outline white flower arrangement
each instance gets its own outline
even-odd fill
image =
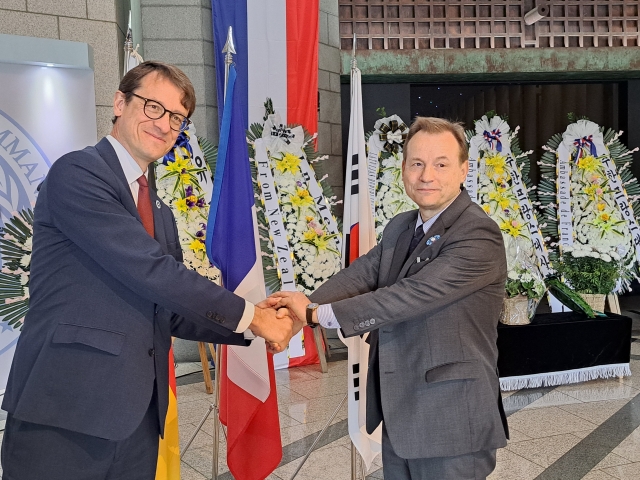
[[[376,120],[373,131],[368,136],[367,148],[371,151],[378,152],[378,170],[375,195],[375,229],[378,242],[381,238],[383,231],[389,221],[395,216],[400,213],[416,209],[416,205],[406,194],[402,177],[403,145],[408,132],[408,128],[398,115],[393,115]]]
[[[538,262],[528,221],[523,217],[521,201],[516,193],[517,188],[522,187],[526,199],[529,194],[526,188],[526,182],[528,174],[528,155],[533,152],[520,152],[517,139],[518,127],[512,132],[506,120],[491,112],[475,122],[475,132],[467,130],[467,139],[470,145],[470,158],[477,160],[478,175],[477,180],[478,203],[482,208],[500,227],[506,248],[508,267],[507,296],[513,297],[519,294],[525,295],[529,298],[540,299],[545,291],[543,275],[538,266]],[[514,182],[515,175],[520,179],[519,185]]]
[[[166,155],[161,163],[156,163],[155,169],[156,175],[156,185],[158,195],[173,211],[177,226],[179,239],[183,252],[183,261],[186,266],[218,284],[220,277],[220,271],[211,265],[206,253],[205,243],[209,206],[204,197],[204,193],[198,180],[198,175],[203,172],[208,175],[212,175],[208,167],[198,168],[193,164],[192,153],[189,144],[189,133],[185,131],[180,134],[173,150]]]
[[[32,253],[33,225],[33,209],[26,209],[19,212],[14,212],[12,216],[1,229],[0,245],[3,267],[0,274],[0,315],[7,324],[18,330],[22,328],[25,316],[29,307],[30,294],[29,290],[31,257]]]
[[[403,212],[416,209],[416,204],[407,196],[402,179],[402,150],[400,147],[399,151],[390,154],[385,151],[381,151],[379,158],[380,165],[378,179],[378,183],[375,200],[375,225],[376,235],[379,240],[386,225],[396,215]]]
[[[289,126],[283,127],[292,135],[289,142],[271,141],[268,148],[268,156],[277,192],[280,209],[290,248],[293,258],[294,272],[297,289],[308,295],[341,269],[341,256],[337,242],[339,232],[332,233],[324,222],[317,205],[309,189],[309,182],[316,182],[316,177],[306,179],[301,170],[301,162],[324,160],[326,156],[318,157],[313,148],[314,136],[309,135],[301,126]],[[258,218],[261,224],[262,244],[265,268],[265,278],[268,288],[279,289],[279,282],[270,274],[276,270],[273,253],[273,245],[267,237],[270,235],[263,208],[260,207]],[[255,152],[253,146],[256,139],[263,137],[263,129],[271,129],[273,121],[278,122],[278,117],[271,116],[268,126],[256,124],[252,125],[248,134],[248,141],[250,145],[250,155],[255,163]],[[318,181],[325,191],[325,199],[330,208],[336,204],[335,197],[329,194],[328,187],[323,184],[326,176]]]
[[[614,264],[619,277],[613,293],[621,293],[628,289],[632,279],[637,276],[637,257],[632,233],[619,205],[620,198],[612,188],[612,183],[618,175],[624,188],[624,196],[632,215],[637,215],[640,187],[629,171],[632,152],[619,142],[618,137],[623,133],[610,130],[603,134],[603,129],[593,122],[582,119],[570,124],[562,135],[554,135],[544,148],[545,152],[540,163],[542,175],[539,193],[542,204],[541,210],[548,224],[546,233],[557,239],[555,255],[559,258],[587,259],[591,258]],[[568,188],[571,218],[560,223],[558,214],[560,189],[557,185],[557,165],[562,159],[570,166]],[[558,234],[563,225],[567,225],[571,234],[569,242]],[[614,174],[608,165],[613,165],[617,168]]]

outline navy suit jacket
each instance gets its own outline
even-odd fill
[[[17,346],[2,407],[19,420],[58,427],[111,440],[120,440],[130,436],[143,419],[156,388],[160,431],[162,435],[168,400],[168,353],[172,336],[215,343],[245,345],[244,335],[234,333],[245,309],[244,300],[184,267],[175,219],[170,209],[151,191],[155,228],[155,239],[149,236],[142,225],[131,191],[114,150],[106,138],[95,146],[67,154],[54,163],[42,186],[36,203],[30,285],[30,306]]]

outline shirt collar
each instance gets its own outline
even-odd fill
[[[415,229],[422,225],[425,234],[431,227],[435,222],[440,215],[454,202],[457,197],[457,195],[447,206],[431,218],[424,222],[423,221],[419,211],[418,212],[417,220]]]
[[[118,158],[126,179],[129,185],[137,181],[137,180],[143,173],[146,177],[149,171],[142,172],[140,168],[131,155],[117,139],[110,135],[106,137],[111,144],[115,151]]]

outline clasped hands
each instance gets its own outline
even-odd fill
[[[272,353],[279,353],[287,347],[291,338],[299,332],[306,323],[305,316],[306,308],[310,301],[304,294],[297,292],[280,291],[275,293],[256,305],[254,317],[249,327],[253,334],[265,339],[268,351]]]

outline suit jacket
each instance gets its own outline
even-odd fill
[[[155,227],[155,239],[149,236],[142,225],[131,191],[114,150],[106,138],[95,146],[67,154],[54,163],[42,186],[36,203],[30,285],[30,306],[17,346],[2,407],[20,420],[57,427],[112,440],[126,439],[140,423],[156,389],[160,432],[163,432],[168,400],[168,354],[171,336],[216,343],[245,345],[244,335],[233,333],[244,311],[245,301],[183,266],[177,228],[171,211],[150,188]]]
[[[506,277],[506,261],[502,235],[497,225],[463,191],[436,221],[413,252],[406,258],[417,220],[417,211],[402,213],[393,218],[385,229],[381,243],[326,282],[310,297],[313,302],[330,303],[344,334],[350,336],[372,332],[367,389],[367,430],[372,431],[383,418],[393,449],[403,458],[426,458],[459,455],[506,446],[506,422],[501,407],[497,369],[497,324],[503,300]]]

